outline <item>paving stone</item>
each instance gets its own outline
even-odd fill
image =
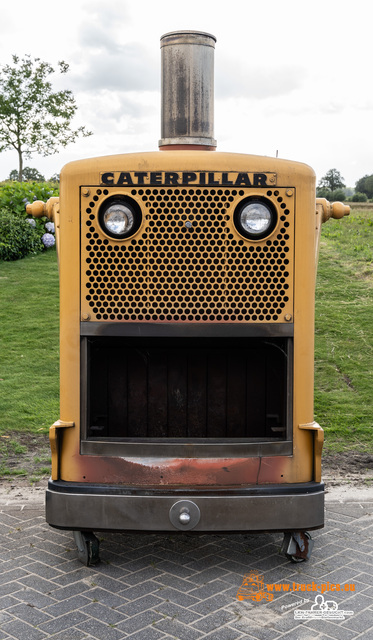
[[[160,640],[163,638],[170,638],[170,636],[167,636],[162,632],[152,627],[148,627],[144,629],[131,635],[126,637],[126,640]]]
[[[78,625],[77,626],[79,630],[83,632],[91,638],[96,638],[99,640],[123,640],[123,633],[116,628],[104,624],[97,620],[91,619],[87,619],[86,621]]]
[[[160,562],[157,566],[160,571],[169,573],[176,576],[180,578],[184,578],[188,579],[194,576],[196,572],[188,567],[166,560]]]
[[[196,548],[192,550],[187,550],[186,557],[190,557],[193,561],[197,561],[202,558],[207,557],[211,555],[215,557],[220,553],[221,549],[220,545],[214,544],[206,544],[206,545]]]
[[[130,586],[136,585],[146,580],[151,579],[157,580],[157,578],[163,574],[159,569],[150,566],[142,569],[136,572],[127,572],[127,575],[123,576],[121,580],[122,584],[124,583]]]
[[[344,592],[341,597],[341,602],[338,607],[347,610],[352,610],[356,613],[373,606],[372,600],[361,591],[357,585],[357,591],[351,595]],[[373,625],[373,609],[372,611],[372,627]]]
[[[89,604],[92,600],[87,597],[79,595],[75,595],[75,596],[65,599],[49,606],[45,610],[47,614],[53,617],[58,617],[69,612],[79,609]]]
[[[71,628],[66,630],[65,630],[60,633],[54,634],[51,638],[54,640],[91,640],[91,636],[88,637],[85,633],[77,629]]]
[[[160,614],[164,617],[169,617],[185,624],[190,624],[201,618],[201,615],[189,609],[171,602],[163,602],[163,603],[154,607],[155,611]]]
[[[21,579],[26,578],[29,576],[29,572],[26,571],[20,568],[17,568],[12,570],[4,572],[0,574],[0,585],[2,585],[16,581],[20,581]]]
[[[373,553],[371,547],[373,505],[343,505],[327,502],[327,528],[313,533],[315,547],[310,562],[294,566],[278,554],[282,534],[175,535],[105,534],[101,547],[102,563],[93,568],[83,567],[78,561],[71,533],[51,529],[45,523],[42,508],[22,512],[16,509],[0,513],[0,530],[5,531],[0,544],[0,640],[43,640],[46,636],[58,640],[169,640],[175,637],[179,640],[372,640],[373,639]],[[336,601],[340,609],[351,610],[355,613],[345,621],[319,620],[301,622],[294,619],[294,607],[283,610],[297,600],[307,598],[304,608],[310,608],[314,602],[314,592],[273,592],[273,602],[237,602],[236,595],[245,573],[254,569],[264,576],[264,584],[355,583],[355,591],[326,592],[327,599]]]
[[[152,562],[156,563],[161,560],[156,556],[151,555],[144,557],[141,554],[141,550],[136,550],[133,551],[134,554],[138,553],[139,555],[138,559],[129,558],[122,558],[122,563],[121,565],[128,575],[140,571],[149,566]]]
[[[44,578],[48,580],[52,580],[57,578],[61,575],[61,571],[57,568],[48,566],[48,564],[43,563],[36,561],[36,562],[31,559],[29,563],[23,565],[25,569],[33,575],[36,575],[40,577]]]
[[[9,596],[5,595],[7,596],[0,597],[0,611],[4,611],[9,608],[18,604],[19,604],[19,600],[14,597],[10,595]]]
[[[307,627],[314,630],[318,632],[322,632],[334,640],[355,640],[356,636],[355,632],[348,629],[339,624],[326,619],[321,620],[314,620],[307,623]]]
[[[170,549],[157,549],[155,552],[156,557],[159,560],[169,561],[175,563],[179,566],[185,565],[189,564],[191,560],[189,556],[181,551]]]
[[[16,638],[19,640],[42,640],[48,637],[48,635],[40,630],[41,629],[36,629],[29,625],[19,620],[14,620],[3,625],[2,630],[9,633],[12,638]]]
[[[112,607],[103,605],[99,603],[90,603],[90,604],[81,609],[82,613],[97,619],[106,624],[111,625],[117,625],[123,621],[126,616],[122,613],[112,608]]]
[[[23,556],[9,557],[9,552],[4,553],[4,559],[0,564],[1,572],[4,573],[13,569],[22,568],[26,571],[29,571],[29,568],[33,561],[32,559],[28,559]],[[17,554],[17,550],[13,553]]]
[[[80,562],[78,566],[76,560],[73,564],[72,570],[68,570],[68,568],[64,565],[59,567],[58,575],[55,575],[52,579],[55,585],[55,588],[62,587],[75,583],[85,579],[85,578],[89,579],[91,576],[89,569],[85,567],[81,567]]]
[[[141,597],[149,593],[155,593],[156,595],[159,590],[159,586],[156,582],[149,580],[133,587],[130,587],[121,591],[120,590],[120,595],[128,600],[133,600],[137,598]]]
[[[36,561],[40,561],[50,567],[59,567],[63,566],[66,562],[65,558],[55,554],[47,552],[41,549],[34,547],[29,551],[28,555],[32,560]]]
[[[75,595],[86,594],[90,588],[87,584],[82,581],[71,583],[64,587],[58,588],[56,584],[53,585],[54,589],[51,594],[55,600],[63,600],[70,597]]]
[[[371,573],[359,573],[357,580],[362,583],[368,585],[372,585],[373,587],[373,574]]]
[[[342,624],[347,628],[355,631],[361,632],[365,632],[370,628],[373,638],[373,608],[366,609],[366,610],[352,616],[346,621]]]
[[[176,576],[165,573],[156,578],[156,582],[160,585],[169,586],[175,588],[180,591],[187,593],[196,588],[196,586],[199,584],[192,581],[193,580],[188,580],[182,579]]]
[[[18,585],[19,590],[16,593],[16,598],[28,604],[42,609],[55,602],[55,599],[47,595],[41,593],[33,589],[29,588],[24,588],[20,585]]]
[[[347,565],[347,566],[339,568],[329,572],[325,578],[322,582],[324,583],[337,584],[354,583],[356,578],[361,573],[352,565]]]
[[[52,591],[56,589],[56,585],[52,582],[43,578],[33,575],[29,574],[28,576],[18,579],[18,582],[25,586],[36,590],[41,593],[46,594],[51,594]]]
[[[224,577],[228,572],[228,563],[224,563],[225,565],[224,567],[221,565],[215,567],[211,567],[200,572],[192,577],[193,582],[200,585],[205,584],[208,582],[219,578],[224,579]]]
[[[372,628],[370,631],[364,632],[358,636],[358,640],[372,640],[372,634],[373,636]]]
[[[222,627],[232,621],[232,616],[231,612],[223,609],[219,609],[221,610],[216,611],[211,614],[206,616],[192,625],[192,627],[207,633],[220,627]]]
[[[127,634],[133,633],[150,625],[155,626],[155,623],[162,618],[162,615],[152,610],[147,610],[128,618],[122,622],[117,625],[118,629],[119,629]]]
[[[202,615],[207,615],[212,612],[224,607],[231,603],[235,599],[230,595],[228,595],[226,591],[224,594],[219,594],[203,600],[198,602],[197,604],[189,608],[191,610]]]
[[[364,585],[362,585],[361,582],[359,587],[362,591],[363,595],[368,596],[371,598],[373,598],[373,586],[366,587],[368,586]]]
[[[162,620],[155,624],[155,628],[162,631],[179,640],[198,640],[201,636],[200,632],[194,629],[175,620],[167,618]]]
[[[189,591],[189,595],[197,597],[200,599],[205,599],[210,597],[216,594],[222,593],[231,585],[224,583],[221,579],[219,580],[215,580],[207,583],[196,588],[191,591]]]
[[[5,613],[0,611],[0,625],[2,626],[9,622],[10,622],[14,619],[12,615],[8,612],[9,613]]]
[[[216,630],[208,634],[203,636],[203,640],[240,640],[242,637],[240,632],[229,627],[225,627]],[[245,635],[245,640],[250,640],[251,636]]]
[[[53,619],[40,625],[38,627],[49,635],[51,635],[76,626],[80,623],[89,619],[85,614],[80,611],[75,610],[68,613],[64,615]]]
[[[328,636],[321,635],[319,634],[315,635],[315,631],[304,626],[298,626],[297,628],[290,631],[281,636],[281,640],[329,640]]]
[[[237,630],[242,632],[243,630],[246,634],[250,633],[250,636],[258,640],[277,640],[277,638],[283,636],[279,636],[278,632],[268,627],[264,626],[257,626],[253,627],[250,623],[250,620],[245,623],[241,621],[237,622],[234,622],[229,625],[229,627]],[[299,637],[297,640],[301,640]],[[316,640],[313,637],[312,640]]]
[[[4,596],[9,594],[14,593],[22,589],[22,585],[21,585],[15,581],[14,582],[10,582],[2,585],[0,585],[0,598]]]
[[[96,572],[92,575],[92,571],[88,570],[87,577],[88,581],[91,581],[100,588],[104,589],[113,593],[117,593],[122,590],[125,585],[122,580],[116,580],[107,575]]]
[[[128,616],[134,615],[143,611],[153,608],[157,610],[162,603],[161,599],[151,594],[150,594],[129,602],[117,608],[118,611],[122,612],[123,615]]]
[[[15,606],[11,607],[7,610],[8,613],[34,626],[37,626],[43,623],[52,619],[50,615],[40,610],[36,607],[23,603]]]
[[[83,596],[92,601],[97,601],[101,603],[109,606],[118,607],[128,602],[128,599],[121,595],[118,595],[97,587],[89,590]]]
[[[199,602],[198,598],[189,595],[172,588],[168,587],[164,589],[158,591],[154,594],[160,598],[164,601],[170,601],[183,606],[188,607]]]

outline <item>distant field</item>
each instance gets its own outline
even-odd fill
[[[370,211],[354,209],[350,217],[340,221],[332,220],[323,225],[317,288],[316,318],[315,389],[315,417],[325,430],[326,449],[343,450],[367,451],[372,445],[373,396],[372,391],[373,346],[373,215]],[[49,425],[59,417],[58,308],[58,271],[55,251],[51,250],[40,255],[9,263],[0,263],[0,450],[6,439],[1,437],[18,432],[38,434],[47,434]]]
[[[372,202],[362,203],[357,203],[349,202],[345,204],[348,204],[352,209],[369,210],[373,210],[373,204]]]

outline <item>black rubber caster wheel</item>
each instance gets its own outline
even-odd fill
[[[309,533],[307,532],[292,532],[284,534],[284,538],[281,550],[281,553],[286,556],[287,559],[294,563],[304,562],[310,558],[314,543]]]
[[[78,555],[78,559],[86,566],[92,566],[96,565],[99,561],[99,541],[97,537],[91,532],[87,532],[73,531],[74,539],[77,546]]]

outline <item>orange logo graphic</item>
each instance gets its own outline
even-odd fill
[[[236,598],[241,601],[248,599],[259,602],[259,601],[264,600],[272,601],[274,596],[270,593],[264,590],[264,576],[252,571],[245,575],[242,584],[239,588],[237,593]]]

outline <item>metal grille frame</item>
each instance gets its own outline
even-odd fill
[[[291,188],[245,189],[200,187],[115,187],[81,187],[81,317],[97,322],[150,323],[257,323],[283,323],[293,317],[293,275],[295,190]],[[136,201],[141,208],[143,219],[140,229],[133,237],[120,241],[107,237],[98,223],[98,211],[103,202],[114,195],[124,195]],[[269,237],[260,241],[253,241],[242,237],[235,228],[233,218],[236,207],[248,196],[266,197],[276,209],[278,217],[277,225]]]

